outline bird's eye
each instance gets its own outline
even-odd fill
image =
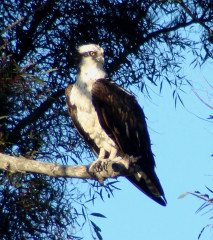
[[[94,57],[96,54],[96,52],[90,51],[89,54],[90,56]]]

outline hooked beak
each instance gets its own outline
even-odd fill
[[[96,59],[99,63],[104,64],[104,56],[102,55],[96,58]]]

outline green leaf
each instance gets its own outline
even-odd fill
[[[86,222],[86,216],[83,206],[82,208],[82,214]]]
[[[187,192],[183,194],[182,194],[177,198],[180,199],[181,199],[185,197],[191,193]]]
[[[59,70],[56,68],[55,69],[51,69],[46,71],[40,74],[45,74],[55,71]]]
[[[99,240],[103,240],[103,239],[100,233],[101,231],[101,230],[94,222],[90,220],[90,221],[97,236]]]
[[[0,116],[0,120],[6,118],[10,116],[8,116]]]
[[[46,85],[47,83],[40,79],[36,77],[35,76],[32,80],[37,83],[42,85]]]
[[[102,215],[104,214],[96,213],[91,213],[90,215],[103,218],[106,218],[106,216]]]

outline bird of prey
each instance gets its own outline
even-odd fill
[[[134,185],[153,200],[164,206],[166,205],[166,201],[163,190],[155,171],[155,162],[151,149],[151,145],[144,114],[135,97],[127,91],[122,88],[108,78],[104,68],[104,49],[95,44],[87,44],[79,47],[78,52],[80,59],[79,69],[76,82],[68,86],[66,90],[66,103],[74,125],[80,134],[98,157],[98,159],[108,159],[113,161],[114,158],[125,155],[132,156],[138,159],[135,165],[135,171],[132,175],[127,177]]]

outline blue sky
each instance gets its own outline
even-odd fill
[[[164,189],[168,204],[166,207],[162,207],[147,197],[124,178],[117,178],[121,182],[115,185],[123,190],[115,191],[115,195],[109,199],[106,197],[104,202],[100,199],[95,200],[95,205],[88,206],[92,212],[99,212],[105,215],[105,219],[94,217],[94,222],[101,227],[104,240],[115,240],[119,239],[126,240],[132,239],[137,240],[178,240],[182,239],[193,240],[197,239],[202,228],[209,222],[210,215],[194,214],[203,202],[195,197],[189,195],[182,199],[177,199],[180,195],[188,191],[198,190],[204,193],[207,192],[205,185],[211,188],[213,176],[211,176],[213,167],[213,140],[212,142],[213,132],[212,123],[200,119],[199,117],[206,118],[212,113],[210,108],[207,108],[195,95],[189,86],[185,88],[186,93],[181,95],[185,106],[184,108],[180,103],[175,110],[174,101],[172,97],[172,91],[168,85],[164,85],[161,95],[157,95],[153,94],[151,100],[143,96],[142,93],[136,91],[140,104],[143,108],[148,119],[147,121],[151,140],[153,144],[152,149],[154,153],[157,167],[156,171]],[[213,99],[208,98],[212,91],[205,81],[206,78],[213,86],[210,64],[206,65],[201,69],[194,70],[187,65],[183,70],[189,79],[191,79],[196,90],[208,103],[213,105]],[[213,233],[207,229],[204,233],[202,239],[209,239]],[[88,235],[88,230],[83,232],[84,239],[91,239]]]

